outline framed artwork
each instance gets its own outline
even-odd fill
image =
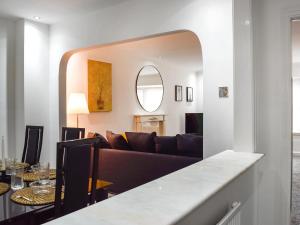
[[[178,85],[175,85],[175,101],[182,101],[182,86]]]
[[[186,87],[186,101],[189,102],[193,102],[193,88],[191,87]]]
[[[112,64],[110,63],[103,62],[91,60],[88,60],[88,106],[90,112],[107,112],[112,110]]]
[[[228,87],[219,87],[219,96],[220,98],[224,98],[229,97],[229,94]]]

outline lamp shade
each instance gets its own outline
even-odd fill
[[[69,97],[68,103],[68,107],[67,110],[68,114],[89,114],[88,106],[87,103],[86,98],[84,93],[71,93]]]

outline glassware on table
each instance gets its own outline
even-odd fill
[[[6,175],[12,175],[12,170],[15,168],[16,164],[16,159],[14,158],[5,158],[5,165]]]
[[[30,167],[32,173],[35,173],[33,174],[38,175],[40,164],[38,163],[33,165]]]
[[[45,162],[47,163],[39,163],[38,175],[40,184],[48,184],[50,179],[49,180],[50,176],[50,170],[49,166],[50,168],[49,162]]]
[[[0,170],[3,171],[5,170],[4,161],[5,160],[0,159]]]
[[[11,170],[11,189],[15,191],[16,190],[18,190],[24,188],[23,173],[24,175],[24,168],[20,168],[12,167]]]
[[[53,192],[53,185],[51,181],[49,180],[46,182],[42,183],[39,181],[35,181],[29,184],[31,185],[28,185],[32,188],[33,194],[47,194],[51,192],[52,190]]]

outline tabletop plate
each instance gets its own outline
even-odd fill
[[[44,205],[53,204],[55,200],[55,188],[50,188],[49,190],[51,191],[47,194],[34,194],[32,188],[28,187],[17,191],[12,194],[11,196],[11,200],[19,204],[24,205],[37,206]],[[64,198],[64,194],[62,191],[62,198]]]

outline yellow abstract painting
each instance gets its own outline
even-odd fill
[[[112,111],[112,64],[110,63],[103,62],[91,60],[88,60],[88,106],[90,112],[103,112]]]

